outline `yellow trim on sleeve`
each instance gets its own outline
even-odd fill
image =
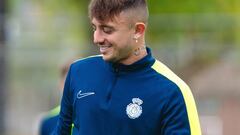
[[[201,131],[198,114],[194,99],[191,91],[187,84],[182,80],[175,74],[166,66],[162,63],[160,61],[156,60],[152,67],[155,71],[166,77],[177,85],[180,89],[183,95],[184,100],[186,105],[189,121],[191,133],[191,135],[201,135]]]

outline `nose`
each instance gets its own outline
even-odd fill
[[[94,43],[97,44],[103,44],[104,42],[104,37],[101,31],[97,30],[95,30],[94,33]]]

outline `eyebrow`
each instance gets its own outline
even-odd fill
[[[102,28],[107,27],[113,29],[115,28],[113,26],[105,25],[104,24],[99,26]]]
[[[107,27],[113,29],[114,29],[114,27],[109,25],[103,24],[101,24],[98,26],[102,28]],[[92,26],[96,26],[93,22],[92,24],[91,22]]]

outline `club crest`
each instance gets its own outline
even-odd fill
[[[143,104],[143,101],[141,99],[137,98],[133,98],[132,100],[132,104],[131,102],[128,106],[127,104],[126,111],[126,112],[129,118],[131,119],[135,119],[139,117],[142,113],[142,107],[139,105]]]

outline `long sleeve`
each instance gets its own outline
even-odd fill
[[[190,89],[186,83],[175,74],[166,66],[159,61],[156,61],[154,65],[151,67],[154,69],[159,73],[167,78],[172,81],[175,85],[170,86],[168,90],[167,91],[169,94],[169,98],[165,107],[163,114],[164,114],[163,119],[162,126],[163,126],[161,130],[162,131],[164,135],[201,135],[201,131],[199,119],[197,110],[194,98]]]
[[[191,133],[190,125],[187,112],[185,103],[181,93],[179,90],[171,90],[171,95],[163,111],[163,114],[161,126],[161,130],[163,135],[190,135]],[[177,87],[176,89],[178,89]]]

